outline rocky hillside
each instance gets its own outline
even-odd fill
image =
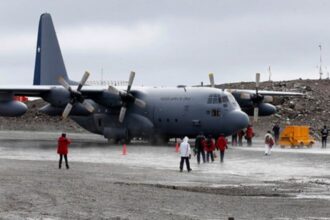
[[[260,120],[254,124],[255,129],[260,136],[267,131],[272,129],[272,127],[275,123],[279,123],[282,129],[286,125],[306,125],[310,126],[311,132],[315,138],[319,139],[319,131],[323,125],[328,125],[330,128],[330,80],[294,80],[292,81],[268,82],[262,82],[259,89],[281,91],[300,92],[306,95],[302,97],[293,97],[287,98],[279,97],[275,98],[273,104],[278,108],[278,113],[272,116],[266,117],[260,117]],[[245,81],[241,83],[236,83],[220,85],[217,87],[224,88],[255,89],[255,83],[253,82],[246,83]]]
[[[54,131],[63,132],[61,131],[70,132],[87,132],[76,123],[70,119],[62,120],[61,117],[51,117],[42,113],[37,110],[48,103],[41,100],[33,100],[35,101],[30,101],[26,103],[28,107],[28,111],[24,115],[20,117],[0,117],[0,130],[18,130],[41,131]]]
[[[311,132],[317,139],[319,136],[319,129],[325,124],[330,127],[330,80],[295,80],[291,81],[271,82],[261,82],[260,89],[280,91],[293,91],[305,93],[305,97],[277,98],[274,99],[274,103],[278,109],[278,113],[272,116],[266,117],[260,117],[258,122],[254,124],[257,136],[263,136],[266,131],[271,129],[274,123],[279,122],[282,128],[287,124],[296,125],[307,125],[311,127]],[[36,100],[27,103],[29,109],[27,113],[21,117],[8,118],[0,117],[0,130],[29,130],[78,132],[87,132],[73,121],[69,119],[63,120],[59,117],[50,117],[37,111],[41,107],[46,104],[46,103],[41,100]],[[244,89],[254,89],[255,83],[251,82],[244,82],[240,83],[235,83],[219,85],[216,87],[231,89],[229,88]]]

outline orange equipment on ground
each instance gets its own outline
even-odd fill
[[[279,145],[282,147],[288,146],[293,147],[301,147],[305,146],[310,147],[315,143],[315,140],[310,136],[309,131],[309,126],[286,126],[284,130],[282,131],[280,136]]]

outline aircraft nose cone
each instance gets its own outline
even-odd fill
[[[231,123],[233,132],[246,128],[249,124],[249,118],[247,114],[241,111],[234,111],[229,114],[230,125]]]

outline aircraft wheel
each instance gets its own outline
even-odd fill
[[[116,144],[116,143],[115,139],[108,138],[108,144],[112,145],[115,144]]]

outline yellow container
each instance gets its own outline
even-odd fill
[[[286,126],[284,130],[282,132],[280,136],[279,145],[282,147],[288,146],[295,147],[301,147],[305,146],[310,147],[315,143],[315,141],[309,134],[309,126]]]

